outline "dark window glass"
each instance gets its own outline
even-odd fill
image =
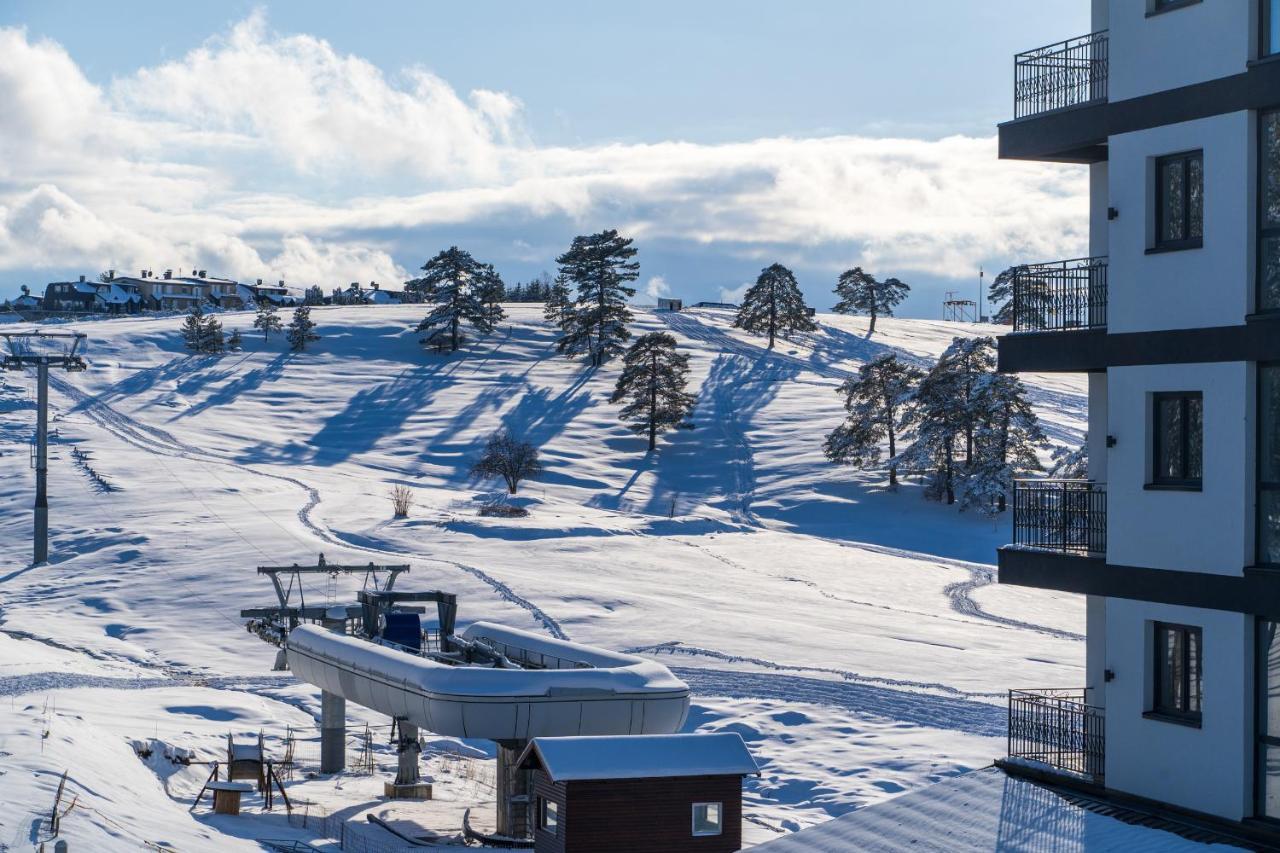
[[[1202,635],[1201,628],[1155,622],[1155,675],[1153,713],[1198,721],[1202,711]]]
[[[1258,563],[1280,566],[1280,365],[1259,365],[1258,436]]]
[[[1260,115],[1259,166],[1260,188],[1259,192],[1258,311],[1280,310],[1280,110]]]
[[[1158,485],[1181,486],[1198,489],[1202,481],[1203,423],[1203,403],[1201,392],[1179,392],[1153,394],[1153,447],[1154,453],[1152,482]]]
[[[1268,55],[1280,52],[1280,0],[1262,0],[1263,20],[1263,54]]]
[[[1199,151],[1159,158],[1156,170],[1156,209],[1157,213],[1156,248],[1194,248],[1201,245],[1203,236],[1203,155]]]
[[[1256,813],[1260,817],[1280,820],[1280,631],[1277,622],[1257,619],[1257,633],[1255,690],[1257,701]]]

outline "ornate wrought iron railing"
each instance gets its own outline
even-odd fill
[[[1056,331],[1107,328],[1108,258],[1101,256],[1027,265],[1016,267],[1013,276],[1013,315],[1015,331]]]
[[[1039,480],[1015,480],[1013,515],[1014,545],[1076,554],[1099,555],[1106,553],[1106,484],[1088,480]]]
[[[1105,762],[1105,723],[1103,709],[1085,703],[1084,690],[1041,689],[1037,690],[1010,690],[1008,696],[1008,754],[1010,758],[1037,762],[1052,768],[1084,776],[1095,782],[1103,781]]]
[[[1108,95],[1109,64],[1108,59],[1108,32],[1104,30],[1020,53],[1015,56],[1015,118],[1022,118],[1069,107],[1105,100]]]

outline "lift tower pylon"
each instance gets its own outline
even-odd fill
[[[34,366],[37,371],[37,384],[36,475],[36,495],[34,509],[33,564],[45,563],[48,559],[47,435],[48,417],[48,372],[51,365],[69,372],[84,371],[87,365],[77,352],[86,337],[83,333],[65,332],[44,332],[38,330],[27,332],[0,332],[7,345],[0,368],[17,371]],[[42,341],[62,338],[65,347],[61,353],[35,352],[31,346],[33,341]]]

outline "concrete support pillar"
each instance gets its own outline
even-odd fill
[[[322,690],[321,697],[321,772],[326,774],[340,772],[345,769],[346,729],[345,698]],[[341,618],[332,617],[322,620],[322,626],[336,633],[345,633],[345,612]]]
[[[398,723],[399,736],[397,744],[398,760],[397,775],[394,784],[398,786],[416,785],[420,780],[419,759],[420,749],[417,726],[400,719]]]
[[[532,773],[516,769],[516,763],[528,741],[497,741],[497,834],[524,839],[532,836]]]

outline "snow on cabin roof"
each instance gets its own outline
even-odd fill
[[[525,750],[518,763],[522,769],[539,768],[555,782],[586,780],[625,779],[730,775],[759,775],[759,769],[740,735],[733,732],[704,734],[638,735],[535,738]]]

